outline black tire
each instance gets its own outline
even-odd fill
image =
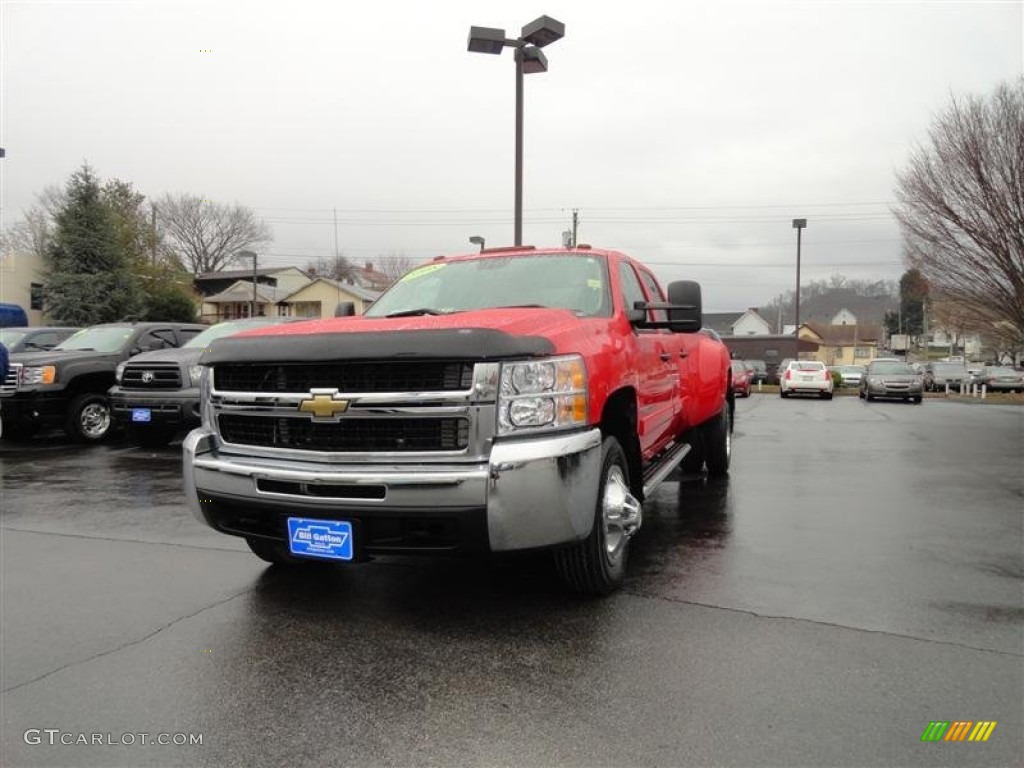
[[[65,425],[65,430],[69,437],[79,442],[88,443],[99,443],[106,439],[110,434],[113,424],[111,417],[109,401],[105,394],[90,392],[77,395],[72,399],[68,409]]]
[[[625,490],[627,499],[623,500],[622,508],[631,505],[638,528],[641,519],[639,502],[629,491],[629,468],[625,453],[616,438],[609,436],[604,439],[602,446],[602,464],[592,530],[586,539],[554,551],[555,564],[566,585],[574,592],[597,596],[608,595],[623,583],[629,551],[629,536],[619,531],[617,541],[610,540],[605,507],[615,503],[615,495]],[[615,551],[608,551],[613,544]]]
[[[690,474],[697,474],[703,471],[705,462],[704,453],[703,439],[698,428],[693,428],[683,435],[682,441],[690,445],[690,449],[680,464],[680,469],[683,473]]]
[[[872,402],[874,400],[874,396],[870,393],[866,393],[865,397],[868,402]]]
[[[247,537],[246,541],[251,551],[260,558],[269,563],[277,565],[297,565],[309,562],[291,554],[287,545],[283,542],[273,540],[251,537]]]
[[[788,393],[780,389],[780,398],[784,399],[788,397]]]
[[[730,412],[728,408],[724,408],[718,415],[701,426],[704,448],[704,457],[709,476],[720,477],[728,474],[731,458],[732,436]]]
[[[823,399],[827,400],[831,400],[833,397],[833,393],[829,392],[827,392],[822,394]]]
[[[129,429],[129,441],[145,448],[158,448],[165,447],[173,438],[177,431],[172,427],[150,427],[148,428],[135,426]]]
[[[864,399],[865,397],[865,393],[863,389],[859,390],[858,395],[860,399]]]
[[[917,396],[912,399],[914,404],[921,404],[923,399],[921,396]]]

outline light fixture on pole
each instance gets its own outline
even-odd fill
[[[471,236],[468,241],[472,244],[479,245],[481,253],[485,247],[485,238],[481,236]]]
[[[522,245],[523,132],[523,75],[527,73],[546,72],[548,67],[546,56],[539,49],[564,37],[565,25],[547,16],[541,16],[523,27],[519,38],[508,39],[504,29],[471,26],[468,43],[468,51],[499,55],[506,46],[514,48],[516,75],[515,140],[514,245]]]
[[[801,257],[801,241],[802,229],[807,226],[807,219],[792,219],[792,227],[797,229],[798,234],[797,243],[796,275],[795,304],[795,326],[794,335],[799,339],[800,315],[800,279]]]
[[[241,259],[252,258],[252,281],[253,285],[252,292],[252,298],[250,304],[250,310],[249,317],[255,317],[255,311],[257,299],[257,260],[258,256],[255,252],[246,250],[236,252],[236,258]]]

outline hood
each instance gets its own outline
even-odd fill
[[[579,318],[571,310],[530,308],[470,310],[449,315],[388,318],[347,317],[281,325],[247,331],[221,340],[202,356],[202,363],[276,361],[304,361],[338,359],[379,359],[384,357],[496,359],[550,355],[569,350],[583,351],[584,338],[593,339],[596,345],[604,342],[609,318]]]
[[[323,333],[355,333],[474,328],[496,330],[513,336],[545,336],[561,331],[568,325],[574,325],[582,321],[572,311],[563,309],[531,308],[501,308],[464,311],[446,315],[429,315],[389,318],[357,316],[342,318],[330,318],[249,330],[236,335],[236,337],[299,335]]]
[[[193,365],[197,363],[204,350],[200,347],[184,347],[180,348],[173,348],[141,353],[128,359],[125,364],[175,363]]]
[[[118,353],[99,353],[94,351],[80,350],[48,350],[50,351],[14,353],[10,355],[10,363],[21,363],[27,366],[54,365],[80,359],[98,359],[119,357]]]

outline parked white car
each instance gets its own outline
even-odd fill
[[[780,397],[786,398],[793,394],[816,394],[820,397],[826,399],[832,399],[834,385],[831,373],[823,362],[795,360],[788,363],[780,378]]]

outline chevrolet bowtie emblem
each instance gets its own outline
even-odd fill
[[[339,414],[346,412],[349,406],[349,400],[336,399],[336,392],[334,393],[313,393],[311,398],[299,402],[299,412],[310,413],[315,418],[331,418]]]

